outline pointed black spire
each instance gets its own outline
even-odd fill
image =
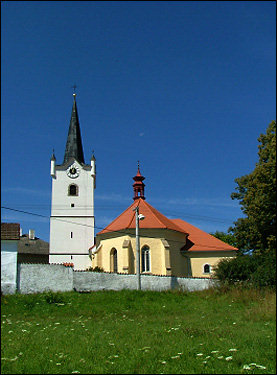
[[[74,98],[71,117],[70,123],[67,140],[64,158],[63,164],[67,163],[72,157],[76,159],[79,162],[85,164],[82,144],[80,128],[77,110],[76,99],[76,95],[74,92],[73,96]]]

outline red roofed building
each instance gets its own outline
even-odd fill
[[[141,273],[157,275],[168,275],[190,277],[210,277],[214,266],[223,258],[235,256],[237,249],[227,244],[207,233],[180,219],[169,219],[145,201],[143,177],[138,166],[138,172],[134,178],[134,201],[131,205],[96,236],[96,246],[92,251],[92,267],[98,266],[109,272],[116,272],[132,274],[136,273],[136,240],[135,236],[136,220],[136,208],[145,219],[139,221],[140,249],[140,267]]]

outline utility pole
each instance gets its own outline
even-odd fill
[[[144,215],[140,214],[139,213],[139,208],[138,206],[133,209],[135,212],[136,210],[136,249],[137,253],[136,260],[136,266],[137,284],[137,289],[140,290],[141,290],[141,286],[140,269],[140,247],[139,228],[139,220],[143,220],[145,218]]]
[[[139,229],[139,209],[138,205],[135,209],[136,213],[136,252],[137,250],[136,265],[137,283],[137,289],[140,290],[141,290],[140,270],[140,248]]]

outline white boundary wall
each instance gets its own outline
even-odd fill
[[[73,281],[74,289],[79,292],[84,292],[104,290],[108,290],[137,289],[137,275],[132,275],[86,272],[73,272]],[[190,291],[201,290],[206,289],[214,285],[215,281],[205,278],[186,278],[167,276],[161,276],[141,275],[141,290],[149,290],[158,291],[178,289]]]
[[[54,292],[61,291],[68,291],[87,292],[105,290],[137,289],[137,276],[133,275],[106,273],[75,271],[70,267],[66,267],[62,265],[48,264],[19,264],[18,292],[22,294],[40,293],[50,290]],[[147,290],[160,291],[177,289],[190,291],[203,290],[215,285],[217,281],[206,278],[187,278],[164,276],[141,275],[141,290]]]
[[[49,264],[20,264],[18,268],[19,268],[18,282],[18,289],[19,293],[24,294],[39,293],[52,290],[51,291],[55,292],[60,291],[62,292],[67,291],[73,291],[73,271],[71,267],[64,267],[63,265]]]

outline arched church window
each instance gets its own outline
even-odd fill
[[[117,253],[117,250],[114,248],[113,248],[110,253],[110,266],[111,272],[117,273],[118,271]]]
[[[78,196],[78,186],[74,184],[70,184],[72,185],[69,185],[68,191],[68,195],[71,196]]]
[[[146,245],[142,247],[141,254],[141,268],[142,272],[150,272],[150,250],[148,246]]]
[[[209,264],[205,264],[204,267],[204,273],[210,273],[211,271],[211,266]]]

